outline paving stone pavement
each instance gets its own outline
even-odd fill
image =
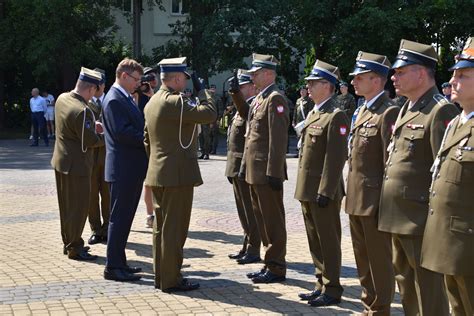
[[[92,245],[91,253],[99,255],[97,262],[80,262],[67,259],[62,253],[58,209],[53,171],[49,163],[52,153],[52,147],[29,148],[26,140],[0,140],[0,315],[92,315],[96,314],[165,315],[193,315],[197,314],[234,315],[284,314],[293,315],[347,315],[360,313],[363,308],[359,300],[360,290],[352,249],[347,217],[342,211],[341,216],[343,231],[342,243],[343,265],[341,273],[344,290],[343,301],[338,307],[313,308],[298,300],[297,293],[312,289],[314,282],[314,271],[309,252],[299,203],[293,198],[297,161],[293,158],[287,158],[289,180],[285,184],[285,202],[288,236],[287,258],[288,264],[287,281],[281,284],[255,285],[245,277],[246,273],[260,269],[260,264],[238,265],[226,255],[238,250],[241,242],[241,233],[231,187],[224,176],[225,159],[223,146],[210,160],[200,162],[204,184],[196,189],[189,235],[184,250],[183,275],[201,283],[200,290],[179,294],[166,294],[154,289],[153,280],[151,245],[152,231],[145,227],[145,205],[141,200],[127,246],[127,256],[130,264],[143,267],[142,280],[134,283],[122,283],[104,280],[102,276],[105,260],[105,245]],[[403,315],[398,295],[392,308],[392,315]],[[90,235],[90,230],[87,223],[83,235],[85,241]]]

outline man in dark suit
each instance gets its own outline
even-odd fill
[[[136,61],[129,59],[124,59],[119,64],[116,70],[116,80],[104,99],[103,120],[105,131],[106,151],[105,174],[105,180],[110,183],[111,212],[108,233],[107,258],[104,274],[105,279],[120,281],[134,281],[141,278],[133,273],[141,272],[140,268],[127,266],[125,248],[133,220],[140,197],[148,163],[143,142],[144,118],[130,94],[138,88],[143,71],[143,67]]]

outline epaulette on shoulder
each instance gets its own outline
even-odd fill
[[[447,98],[442,95],[438,93],[439,94],[435,94],[434,93],[433,98],[438,104],[442,105],[449,104],[450,102]]]

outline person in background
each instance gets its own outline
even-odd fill
[[[31,116],[33,128],[33,143],[29,146],[34,147],[38,147],[39,132],[45,144],[45,146],[49,146],[49,142],[47,133],[46,122],[45,116],[47,112],[47,102],[44,98],[39,95],[39,88],[33,88],[31,92],[30,106]]]
[[[337,101],[339,105],[339,108],[345,112],[349,120],[350,119],[351,119],[353,115],[356,108],[356,104],[354,96],[350,93],[349,92],[349,84],[346,82],[342,81],[339,85],[339,87],[341,94],[337,96]]]
[[[48,138],[54,138],[55,133],[54,116],[54,105],[55,101],[54,96],[50,94],[46,91],[43,91],[42,96],[46,101],[47,103],[47,110],[45,115],[48,134]]]

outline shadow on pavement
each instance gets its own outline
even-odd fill
[[[230,244],[241,245],[242,243],[242,236],[240,235],[233,235],[218,231],[189,231],[188,236],[188,238],[201,240],[208,241],[219,242],[225,244]]]
[[[50,162],[51,160],[54,147],[54,141],[50,140],[49,147],[45,147],[41,139],[38,147],[29,147],[31,141],[24,139],[26,140],[0,140],[0,160],[2,169],[12,169],[35,170],[39,170],[52,169]]]

